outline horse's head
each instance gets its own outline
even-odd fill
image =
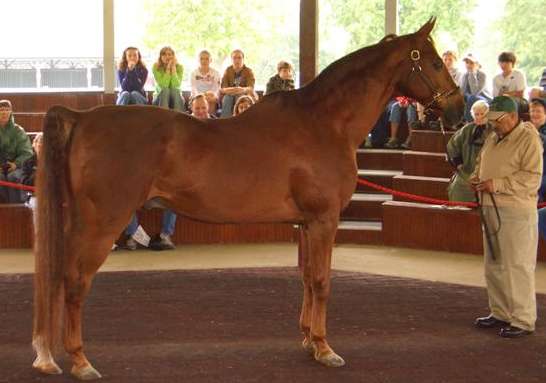
[[[435,18],[431,18],[428,22],[412,35],[406,36],[409,40],[409,50],[404,54],[402,75],[397,85],[397,92],[415,99],[425,107],[425,111],[442,118],[444,125],[453,126],[460,122],[464,109],[464,100],[457,86],[450,75],[435,47],[430,34],[435,24]]]

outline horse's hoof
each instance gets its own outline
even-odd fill
[[[77,368],[74,366],[71,371],[71,374],[77,378],[77,379],[86,381],[100,379],[102,376],[99,372],[90,365],[86,365],[85,367]]]
[[[33,363],[33,368],[35,369],[41,373],[51,375],[57,375],[62,374],[62,370],[60,368],[54,361],[44,362],[39,362],[38,359]]]
[[[345,365],[345,361],[338,355],[332,351],[326,354],[321,356],[315,355],[315,359],[322,364],[328,367],[340,367]]]
[[[306,337],[302,342],[302,346],[304,350],[308,353],[312,355],[314,355],[315,351],[314,347],[311,341]]]

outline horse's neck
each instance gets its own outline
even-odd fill
[[[389,100],[392,96],[398,81],[397,68],[401,62],[394,60],[386,60],[380,56],[376,59],[369,61],[361,68],[356,68],[347,64],[341,65],[317,80],[310,88],[309,97],[313,105],[320,115],[321,124],[328,126],[347,136],[351,146],[356,149],[364,140],[380,116]]]

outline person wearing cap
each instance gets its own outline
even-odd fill
[[[23,175],[23,163],[33,156],[33,152],[30,141],[24,129],[15,123],[12,111],[12,106],[10,100],[0,100],[0,162],[1,166],[0,173],[0,180],[16,183],[20,183]],[[7,203],[23,203],[27,194],[20,190],[6,187],[0,187],[0,201]]]
[[[493,79],[493,96],[495,97],[503,95],[513,97],[518,104],[518,109],[520,113],[524,113],[528,112],[528,104],[524,98],[524,92],[527,87],[525,75],[522,71],[515,69],[516,59],[517,61],[515,54],[511,52],[502,52],[498,57],[498,63],[502,73],[497,74]]]
[[[487,75],[480,69],[480,65],[476,57],[469,52],[463,59],[466,67],[466,71],[462,76],[459,85],[465,100],[465,106],[464,119],[468,122],[472,121],[471,107],[476,101],[481,100],[489,102],[491,99],[486,86]]]
[[[485,276],[489,301],[490,315],[475,320],[476,327],[487,329],[500,329],[499,336],[507,338],[515,338],[534,332],[537,315],[535,288],[535,270],[538,239],[537,214],[537,193],[541,180],[543,164],[543,147],[536,128],[530,122],[523,122],[519,119],[517,102],[509,96],[499,96],[492,100],[487,117],[495,133],[488,136],[478,157],[471,181],[479,195],[483,215]]]

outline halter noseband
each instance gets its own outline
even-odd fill
[[[426,114],[434,109],[434,106],[439,106],[440,101],[448,98],[459,90],[458,86],[452,89],[443,92],[439,92],[436,87],[427,75],[423,72],[419,62],[421,58],[420,51],[415,49],[410,52],[410,57],[412,66],[412,70],[410,75],[414,73],[418,75],[429,89],[432,93],[432,100],[424,105],[423,106]]]

